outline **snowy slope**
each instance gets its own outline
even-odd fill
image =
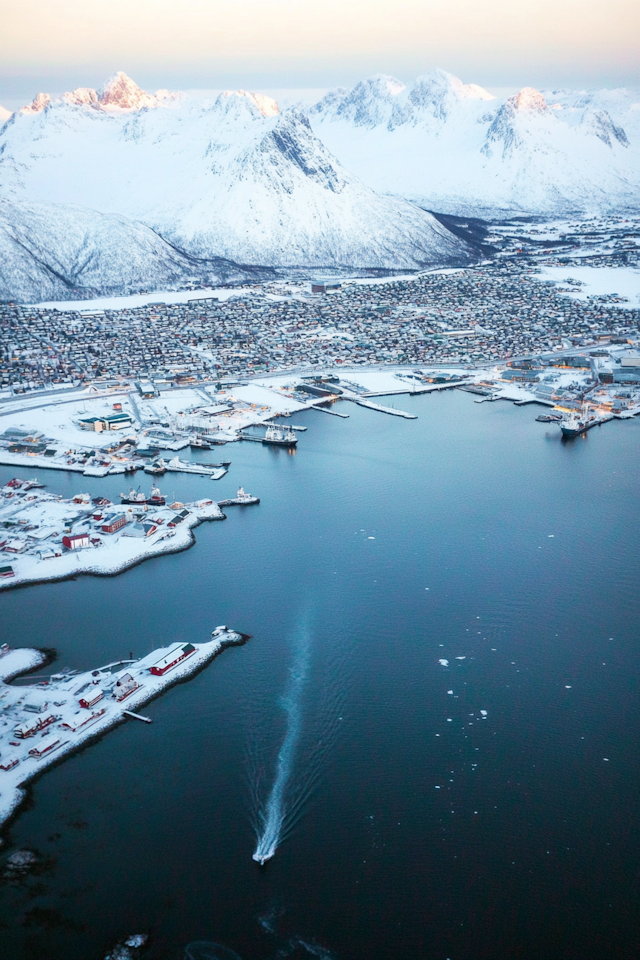
[[[352,91],[333,90],[308,112],[315,133],[344,165],[377,191],[403,195],[439,212],[492,216],[513,212],[553,215],[574,211],[585,214],[640,209],[640,92],[626,90],[587,92],[555,91],[544,95],[528,87],[509,99],[497,99],[475,84],[467,84],[438,69],[407,86],[391,77],[377,76],[357,84]]]
[[[105,215],[83,207],[42,203],[18,202],[0,199],[0,299],[33,302],[43,299],[68,299],[98,295],[118,295],[175,286],[190,278],[213,283],[261,277],[222,260],[198,260],[173,247],[146,226],[115,215]]]
[[[282,116],[272,99],[239,91],[222,94],[214,101],[189,101],[159,92],[151,98],[123,74],[117,74],[99,93],[83,87],[54,101],[40,94],[30,106],[12,115],[0,131],[0,195],[13,201],[78,205],[103,213],[139,221],[190,255],[202,258],[221,257],[245,264],[292,266],[399,268],[462,262],[474,252],[425,211],[402,199],[380,196],[341,166],[314,135],[306,117],[294,111]]]

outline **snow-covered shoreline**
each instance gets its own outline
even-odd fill
[[[213,631],[211,640],[200,644],[184,643],[182,649],[191,648],[182,661],[169,668],[164,675],[154,676],[149,669],[163,658],[174,657],[181,643],[160,648],[138,661],[121,662],[79,674],[54,677],[50,681],[29,686],[8,686],[5,681],[46,662],[46,653],[28,648],[12,650],[0,658],[0,700],[3,704],[4,726],[0,727],[0,764],[16,759],[17,763],[9,769],[0,769],[0,828],[14,814],[26,796],[26,786],[48,768],[126,719],[126,713],[141,707],[164,692],[167,688],[195,674],[228,646],[245,643],[249,636],[225,627],[219,627]],[[39,717],[44,719],[52,713],[57,719],[35,734],[23,739],[15,739],[14,726],[19,722],[32,722]],[[137,685],[125,699],[117,701],[112,693],[118,682],[125,683],[130,676]],[[59,738],[59,743],[38,760],[28,752],[50,737]],[[78,694],[87,690],[86,697],[104,694],[92,707],[84,708],[77,698]],[[33,700],[46,704],[40,713],[33,711]],[[78,726],[85,720],[84,729]]]
[[[215,501],[194,510],[177,526],[171,530],[163,530],[148,538],[122,537],[113,544],[104,544],[97,552],[95,548],[65,552],[61,555],[44,561],[32,556],[20,556],[10,561],[15,573],[13,577],[0,580],[0,591],[41,583],[47,583],[76,578],[81,575],[115,576],[153,557],[180,552],[193,546],[196,541],[193,529],[204,521],[227,519]]]

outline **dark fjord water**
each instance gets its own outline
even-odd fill
[[[160,486],[183,499],[212,492],[227,497],[240,482],[263,499],[259,507],[228,511],[228,521],[199,527],[194,550],[148,562],[116,578],[93,578],[8,592],[0,597],[3,641],[56,647],[60,666],[84,668],[181,639],[204,640],[222,622],[254,635],[246,646],[228,650],[200,674],[147,706],[152,726],[129,722],[50,771],[33,786],[30,804],[11,825],[7,851],[32,847],[45,859],[41,874],[0,888],[1,953],[5,960],[100,960],[110,944],[132,932],[151,932],[150,957],[181,960],[193,941],[221,942],[245,960],[293,957],[454,960],[573,958],[600,960],[638,956],[638,611],[640,505],[637,488],[640,423],[612,423],[575,442],[561,443],[557,429],[534,423],[535,408],[473,404],[471,396],[454,392],[398,401],[420,416],[410,422],[345,405],[348,421],[309,412],[296,456],[250,444],[228,446],[231,472],[220,484],[198,477],[170,477]],[[286,835],[273,859],[262,869],[252,860],[260,811],[273,785],[279,750]],[[81,489],[116,495],[123,478],[97,480],[46,473],[49,488],[68,495]]]

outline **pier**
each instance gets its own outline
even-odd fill
[[[345,396],[345,399],[350,400],[360,406],[369,408],[375,411],[408,419],[417,419],[417,415],[373,403],[356,396]]]

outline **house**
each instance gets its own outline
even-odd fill
[[[15,574],[12,566],[8,565],[3,565],[5,566],[0,566],[0,578],[10,578],[15,576]]]
[[[60,738],[52,733],[41,738],[37,744],[29,750],[29,755],[37,759],[40,759],[48,754],[58,747],[61,743]]]
[[[106,707],[88,714],[79,711],[72,716],[61,723],[61,727],[72,732],[76,732],[90,726],[106,713]]]
[[[172,518],[168,523],[168,527],[174,528],[185,520],[189,516],[189,512],[187,509],[183,509]]]
[[[120,703],[141,686],[128,672],[121,677],[117,681],[113,691],[113,697]]]
[[[62,540],[63,546],[69,550],[75,550],[90,546],[89,535],[88,533],[80,533],[76,534],[71,534],[63,536]]]
[[[162,658],[149,668],[149,672],[153,675],[158,676],[162,676],[174,668],[181,662],[186,659],[194,653],[196,649],[192,644],[188,643],[184,645],[178,644],[174,647]]]
[[[340,281],[328,281],[321,281],[311,284],[311,293],[329,293],[341,291],[342,285]]]
[[[44,716],[40,715],[23,722],[14,729],[14,734],[17,738],[24,739],[34,736],[41,731],[45,729],[52,724],[58,719],[54,714],[49,713]]]
[[[27,542],[23,540],[18,539],[14,539],[7,542],[4,547],[5,552],[10,553],[16,554],[20,554],[25,551],[27,546]]]
[[[37,554],[40,560],[46,560],[53,559],[62,555],[61,550],[56,546],[51,547],[40,548],[37,552]]]
[[[109,534],[112,534],[123,528],[127,523],[127,517],[123,514],[107,517],[105,522],[101,527],[102,532]]]
[[[129,526],[128,529],[124,531],[123,536],[145,538],[152,535],[157,530],[157,526],[152,523],[136,521]]]
[[[4,770],[6,771],[10,770],[14,767],[19,763],[19,758],[14,754],[9,754],[5,756],[0,758],[0,770]]]
[[[91,689],[79,698],[79,703],[82,708],[88,709],[92,707],[102,699],[105,693],[97,686]]]

